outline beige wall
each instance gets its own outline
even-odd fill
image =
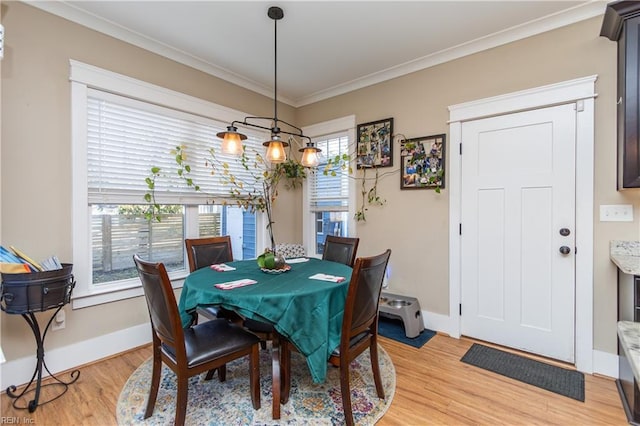
[[[17,2],[4,2],[2,22],[6,30],[6,52],[2,67],[1,195],[0,228],[3,245],[16,245],[39,259],[56,253],[63,261],[71,260],[71,162],[68,61],[74,59],[256,115],[271,115],[271,101],[267,98]],[[281,104],[281,118],[303,126],[355,113],[359,123],[393,116],[395,132],[414,137],[448,132],[448,105],[594,74],[599,75],[596,85],[596,207],[601,204],[633,204],[638,217],[638,191],[615,191],[615,44],[599,36],[600,18],[596,18],[301,108],[296,111]],[[395,166],[379,185],[379,194],[388,200],[386,206],[369,208],[367,222],[358,224],[357,233],[361,240],[359,254],[369,255],[391,247],[391,291],[418,296],[423,309],[439,314],[448,315],[448,191],[400,191],[398,171],[399,150],[395,147]],[[638,239],[638,219],[632,223],[595,223],[594,288],[594,348],[615,354],[616,271],[608,258],[609,239]],[[67,328],[48,335],[47,349],[59,347],[147,322],[147,311],[141,298],[67,312]],[[33,344],[29,329],[19,316],[2,315],[2,345],[9,360],[32,354]],[[277,205],[276,238],[281,241],[300,241],[300,194],[284,192]]]
[[[599,35],[601,17],[583,22],[453,61],[370,87],[300,108],[297,112],[297,123],[302,126],[354,113],[358,124],[393,116],[395,134],[401,133],[410,138],[448,132],[448,106],[534,87],[597,74],[595,112],[595,182],[594,327],[594,348],[616,354],[616,269],[609,260],[608,245],[610,239],[637,239],[640,199],[638,190],[616,192],[615,104],[616,100],[616,44]],[[439,195],[431,191],[400,191],[399,186],[398,166],[399,146],[394,148],[394,174],[384,178],[380,184],[379,194],[387,199],[387,206],[370,208],[368,222],[358,225],[357,233],[361,240],[358,253],[365,255],[379,252],[388,247],[392,248],[390,291],[418,296],[423,309],[448,316],[449,304],[448,267],[448,210],[449,194],[446,189]],[[634,204],[636,220],[632,223],[600,223],[597,218],[599,204]],[[457,153],[450,149],[452,141],[448,140],[447,158]]]

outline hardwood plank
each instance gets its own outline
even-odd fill
[[[584,403],[462,363],[459,360],[475,341],[468,339],[454,339],[438,334],[419,350],[381,337],[381,343],[393,359],[396,368],[397,382],[396,393],[390,408],[378,425],[419,424],[491,425],[496,424],[543,424],[548,425],[587,424],[626,425],[627,421],[613,379],[589,375],[585,375],[585,389],[586,397]]]
[[[585,403],[531,386],[460,362],[461,358],[474,342],[470,339],[453,339],[444,335],[437,335],[421,348],[417,349],[383,337],[379,340],[392,359],[396,370],[396,389],[391,406],[385,416],[377,424],[382,426],[450,424],[461,425],[494,425],[498,424],[521,425],[626,425],[627,421],[613,379],[591,375],[585,375]],[[41,406],[33,413],[12,408],[12,400],[4,393],[0,397],[0,406],[3,418],[16,416],[21,422],[42,425],[116,425],[115,410],[119,394],[130,374],[151,355],[150,346],[144,346],[105,360],[81,367],[80,379],[59,399]],[[60,378],[67,380],[69,374],[59,374]]]
[[[77,382],[69,386],[68,391],[58,399],[38,407],[33,414],[25,410],[15,410],[12,405],[13,400],[3,392],[0,398],[0,408],[3,418],[17,418],[20,424],[31,424],[52,426],[89,425],[116,425],[115,409],[120,392],[129,377],[142,362],[151,356],[151,346],[147,345],[110,358],[80,367],[80,376]],[[56,386],[49,390],[43,386],[40,401],[45,401],[58,390]],[[69,372],[55,375],[65,381],[69,380]],[[27,404],[31,396],[21,405]],[[51,381],[47,380],[43,384]]]

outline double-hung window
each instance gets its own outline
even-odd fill
[[[310,174],[305,185],[305,191],[303,211],[304,240],[308,253],[313,256],[322,256],[326,235],[347,236],[355,236],[354,211],[354,189],[353,180],[347,169],[343,170],[339,165],[332,165],[328,173],[324,173],[329,159],[346,154],[352,156],[354,118],[352,116],[304,128],[305,132],[311,136],[316,146],[321,149],[320,163],[316,171]]]
[[[74,172],[74,272],[78,283],[74,295],[74,308],[140,295],[141,289],[132,258],[135,253],[145,259],[164,263],[175,282],[188,272],[183,239],[208,236],[231,235],[234,259],[255,258],[255,247],[262,242],[258,215],[235,206],[230,196],[230,188],[222,183],[219,176],[212,176],[210,149],[215,149],[215,161],[227,164],[231,173],[240,178],[246,172],[240,164],[220,153],[220,141],[215,135],[226,128],[226,123],[244,114],[194,98],[72,61],[72,101]],[[160,204],[159,220],[147,220],[144,213],[149,207],[143,197],[149,190],[146,178],[154,179],[156,203]],[[245,145],[248,150],[261,152],[263,134],[249,132]],[[181,177],[177,174],[176,147],[180,147],[184,161],[192,168],[188,176]],[[185,184],[184,177],[190,177],[200,188],[200,192]],[[150,172],[153,166],[160,169],[159,176],[153,178]]]

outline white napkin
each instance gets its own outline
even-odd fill
[[[258,282],[257,281],[250,279],[238,279],[240,280],[231,281],[223,283],[216,284],[215,287],[219,289],[226,290],[232,289],[249,285],[255,284]]]
[[[346,279],[343,277],[335,276],[327,274],[319,273],[316,274],[311,276],[310,275],[309,279],[313,279],[327,281],[336,282],[336,283],[344,281]]]
[[[237,269],[223,263],[221,264],[215,264],[211,265],[211,268],[217,271],[222,272],[229,271],[233,271]]]
[[[302,257],[298,258],[293,258],[291,259],[287,258],[286,263],[290,264],[301,263],[309,261],[309,259],[305,257]]]

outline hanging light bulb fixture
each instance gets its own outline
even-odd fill
[[[277,21],[284,17],[284,11],[279,7],[273,6],[268,9],[267,14],[274,22],[274,117],[245,117],[243,121],[234,121],[227,127],[227,131],[218,133],[217,136],[223,140],[221,149],[223,153],[237,155],[242,154],[242,141],[247,139],[247,136],[238,132],[236,125],[259,128],[272,131],[270,140],[262,144],[267,147],[266,156],[267,161],[274,164],[286,161],[286,153],[285,148],[289,146],[288,142],[282,140],[281,134],[285,134],[307,140],[306,146],[298,151],[303,152],[301,164],[306,167],[313,167],[317,166],[319,161],[317,155],[321,150],[315,147],[310,138],[304,135],[301,129],[291,124],[279,119],[277,115]],[[251,123],[247,120],[269,120],[273,123],[271,127],[262,126],[254,123]],[[286,125],[291,131],[281,129],[280,124]]]
[[[319,159],[318,154],[321,150],[314,146],[312,142],[308,142],[306,147],[299,149],[299,152],[302,152],[301,164],[305,167],[311,167],[309,168],[317,167],[319,163]]]
[[[237,156],[241,155],[243,150],[242,141],[247,139],[246,135],[237,132],[237,127],[232,125],[227,127],[227,132],[219,132],[216,136],[223,139],[221,149],[222,153]]]
[[[267,147],[266,158],[269,162],[274,163],[281,163],[286,160],[286,156],[285,147],[290,145],[286,142],[282,141],[280,135],[274,133],[269,141],[264,142],[263,145]]]

